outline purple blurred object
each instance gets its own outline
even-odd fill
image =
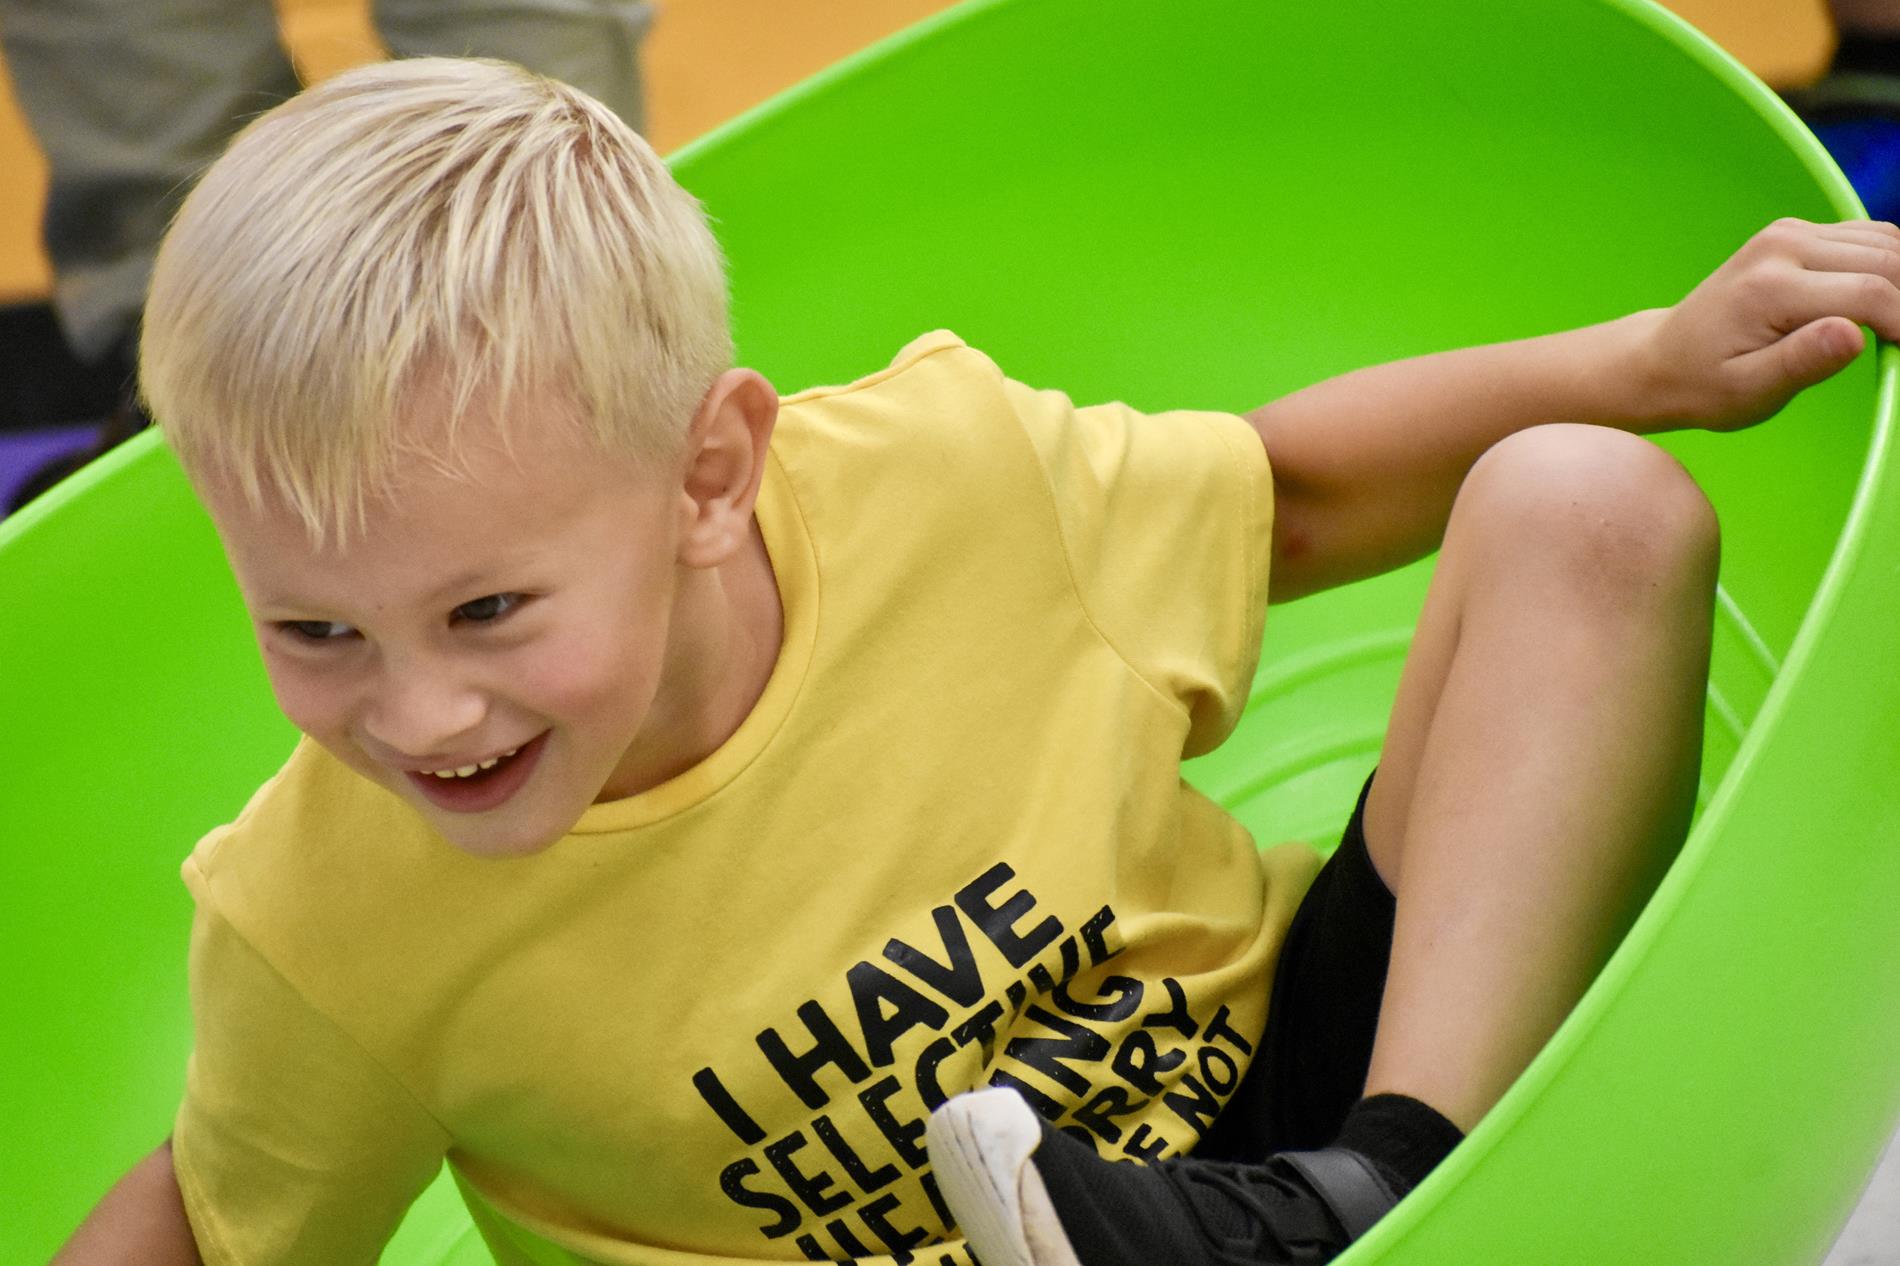
[[[14,431],[0,432],[0,515],[34,473],[56,458],[81,451],[97,442],[102,428],[97,424],[79,424]]]

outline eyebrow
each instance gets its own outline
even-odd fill
[[[423,595],[421,600],[425,605],[444,602],[458,594],[480,590],[476,598],[503,591],[492,587],[488,578],[495,573],[485,569],[460,572],[448,581]],[[330,604],[294,600],[282,595],[269,592],[259,595],[255,605],[259,611],[277,612],[285,610],[300,611],[320,609]],[[527,559],[517,558],[504,561],[495,571],[524,570],[529,564]]]
[[[439,602],[461,593],[481,588],[489,583],[487,578],[490,574],[487,570],[475,570],[461,573],[428,594],[425,600]],[[510,560],[506,567],[519,571],[519,560]],[[476,596],[484,596],[495,591],[491,588]]]

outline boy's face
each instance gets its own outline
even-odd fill
[[[231,489],[209,489],[207,499],[251,613],[277,701],[291,721],[348,766],[407,801],[453,844],[475,855],[506,856],[537,852],[563,835],[593,801],[626,793],[630,765],[654,756],[639,745],[649,718],[691,708],[674,682],[698,677],[675,616],[682,575],[680,541],[693,515],[683,490],[573,439],[521,439],[510,456],[477,426],[463,446],[471,480],[411,460],[389,502],[372,505],[366,531],[353,533],[346,549],[315,550],[296,516],[285,509],[252,510]]]

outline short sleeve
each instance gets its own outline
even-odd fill
[[[173,1139],[174,1168],[201,1254],[209,1266],[306,1263],[339,1266],[374,1262],[407,1209],[437,1173],[449,1142],[445,1131],[401,1085],[302,997],[206,900],[191,862],[185,872],[200,900],[191,940],[190,971],[195,1041]]]
[[[1144,414],[1120,403],[1077,407],[1061,392],[1039,391],[1006,380],[1006,391],[1043,464],[1078,597],[1100,633],[1144,680],[1186,708],[1190,724],[1183,755],[1196,756],[1220,744],[1239,720],[1257,663],[1265,613],[1273,511],[1272,481],[1264,444],[1245,420],[1231,414],[1191,411]]]

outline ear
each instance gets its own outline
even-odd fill
[[[684,565],[699,568],[717,567],[733,555],[747,538],[778,408],[778,394],[764,376],[746,368],[723,372],[703,398],[689,429],[680,505],[682,521],[677,560]]]

